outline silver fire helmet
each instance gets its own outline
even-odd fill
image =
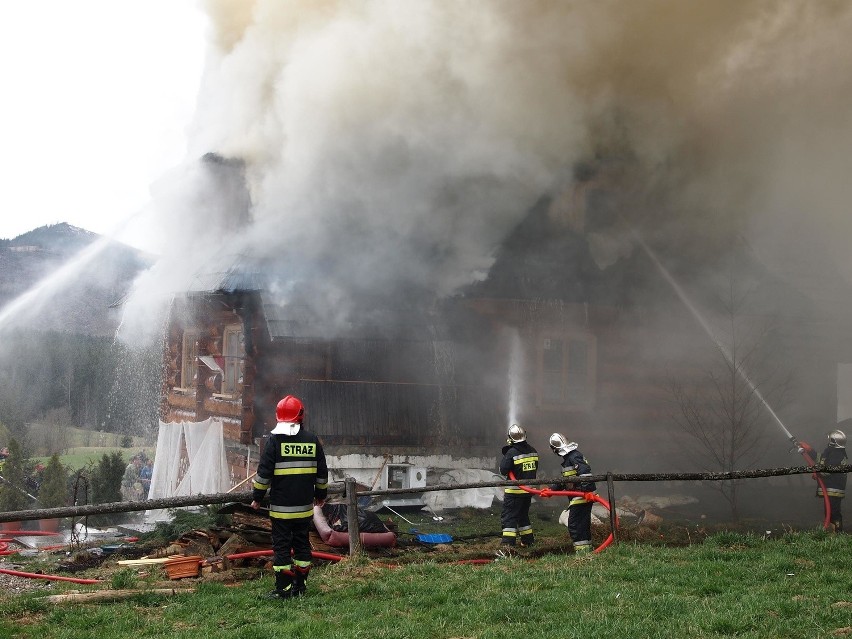
[[[507,443],[518,443],[526,440],[526,432],[520,425],[516,424],[512,424],[508,429],[507,436]]]
[[[549,444],[553,452],[562,455],[564,455],[578,448],[577,444],[573,442],[568,442],[564,435],[557,433],[553,433],[550,437]]]
[[[836,429],[828,434],[828,443],[829,447],[840,448],[845,448],[847,439],[846,435],[842,430]]]

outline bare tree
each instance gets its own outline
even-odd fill
[[[738,293],[738,283],[731,274],[725,299],[721,301],[724,330],[709,336],[703,362],[697,366],[695,376],[669,376],[668,385],[672,400],[672,419],[685,437],[684,448],[695,464],[710,472],[726,472],[753,468],[762,456],[773,420],[770,408],[778,409],[788,395],[792,379],[790,374],[782,375],[778,364],[772,356],[776,325],[774,321],[746,312],[749,293]],[[713,483],[729,505],[734,521],[739,519],[738,491],[742,484],[742,479]]]

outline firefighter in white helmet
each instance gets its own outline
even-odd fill
[[[841,510],[842,500],[845,495],[847,477],[846,473],[820,473],[821,477],[825,486],[824,492],[822,486],[818,484],[817,497],[821,498],[828,497],[829,509],[829,520],[833,529],[838,532],[842,531],[842,514]],[[816,460],[818,464],[830,467],[848,464],[846,449],[846,436],[845,431],[838,428],[828,433],[828,444],[821,456]],[[852,424],[852,419],[846,419],[836,424],[848,429]]]
[[[591,514],[593,502],[584,496],[575,496],[570,499],[568,510],[568,528],[576,554],[592,551],[591,532]],[[552,451],[561,457],[562,477],[582,477],[591,475],[591,468],[584,456],[578,449],[578,445],[574,442],[569,442],[563,434],[553,433],[550,437],[549,444]],[[587,494],[596,492],[596,484],[590,480],[577,483],[571,482],[560,482],[549,487],[550,490],[567,490],[580,491]]]
[[[505,487],[501,517],[502,539],[498,556],[504,556],[511,553],[518,544],[525,547],[531,546],[534,542],[534,532],[530,522],[529,513],[532,495],[517,486]],[[501,474],[508,478],[510,471],[516,480],[536,479],[539,458],[538,453],[527,441],[525,430],[519,424],[512,424],[507,431],[507,443],[502,449],[502,457],[499,468]]]
[[[314,504],[322,505],[327,495],[328,473],[325,455],[319,438],[302,427],[304,408],[299,398],[289,395],[279,401],[276,410],[277,424],[270,434],[259,462],[256,476],[253,483],[252,508],[257,509],[269,489],[269,514],[272,526],[273,566],[275,577],[275,590],[268,594],[270,598],[286,599],[304,594],[312,557],[309,539],[309,527],[312,521]]]

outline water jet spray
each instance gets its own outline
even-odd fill
[[[510,340],[509,385],[509,392],[508,421],[509,425],[518,423],[518,416],[519,402],[521,391],[523,368],[523,350],[519,333],[517,329],[512,331]]]
[[[635,228],[632,233],[635,240],[654,264],[662,276],[672,288],[680,300],[689,311],[723,356],[734,369],[764,406],[773,419],[793,445],[798,453],[802,454],[808,466],[816,466],[813,456],[815,452],[810,445],[797,439],[786,427],[745,371],[734,359],[730,352],[715,335],[712,328],[698,310],[679,284],[658,258],[654,252],[647,244]],[[813,477],[823,489],[825,516],[823,525],[826,529],[830,527],[830,508],[827,493],[822,479],[818,473],[813,473]]]

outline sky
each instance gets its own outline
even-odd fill
[[[40,226],[63,222],[152,250],[156,248],[125,224],[143,210],[150,199],[150,185],[173,166],[183,161],[187,151],[187,128],[195,110],[204,61],[208,18],[195,0],[27,0],[0,0],[0,72],[4,96],[0,104],[0,139],[4,148],[0,158],[0,238],[12,238]]]

